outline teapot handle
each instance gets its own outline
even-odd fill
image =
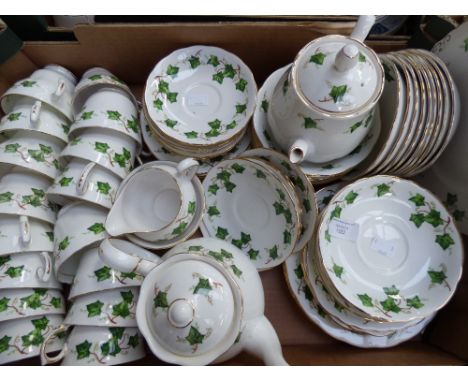
[[[135,254],[127,253],[117,247],[112,243],[119,242],[126,242],[118,239],[108,239],[103,240],[100,245],[98,250],[100,259],[106,264],[112,268],[121,272],[135,272],[141,275],[145,276],[151,272],[160,262],[160,260],[156,262],[144,259]],[[127,242],[127,245],[139,248],[134,244]]]
[[[365,40],[369,33],[373,25],[375,24],[376,18],[374,15],[363,15],[359,16],[358,20],[352,32],[350,37],[361,42]]]
[[[40,351],[41,364],[44,365],[55,363],[63,359],[68,351],[68,347],[66,341],[63,347],[59,354],[53,357],[49,357],[47,354],[47,347],[50,342],[59,334],[68,330],[68,326],[62,324],[57,328],[50,333],[44,340],[41,346]]]
[[[284,359],[280,342],[276,332],[269,320],[263,315],[262,316],[248,321],[246,326],[240,337],[241,347],[246,351],[262,359],[266,366],[287,366],[289,365],[285,359]]]

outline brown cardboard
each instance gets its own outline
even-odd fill
[[[208,44],[222,47],[240,56],[251,68],[259,86],[272,71],[292,61],[298,50],[308,42],[322,34],[314,22],[274,22],[179,23],[140,25],[80,25],[74,29],[78,42],[27,42],[22,51],[0,67],[0,94],[16,81],[28,75],[37,67],[52,63],[63,65],[80,75],[91,66],[103,66],[131,84],[136,96],[141,96],[145,80],[153,66],[163,57],[175,49],[194,44]],[[277,330],[285,351],[286,358],[293,364],[310,365],[351,365],[355,364],[366,365],[432,365],[449,364],[458,365],[468,362],[468,331],[465,326],[468,319],[468,277],[465,276],[453,300],[433,322],[425,335],[391,349],[382,350],[372,349],[357,349],[339,342],[323,332],[305,316],[290,295],[280,267],[261,274],[266,297],[266,314]],[[369,44],[379,52],[397,50],[406,48],[406,40],[373,41]],[[242,355],[227,364],[259,364],[255,358]],[[161,364],[154,357],[150,356],[136,364]]]

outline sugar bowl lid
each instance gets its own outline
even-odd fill
[[[243,312],[241,292],[237,284],[223,266],[208,258],[191,254],[175,254],[166,259],[147,275],[140,291],[140,302],[137,308],[137,318],[139,327],[154,354],[159,358],[169,363],[185,365],[204,365],[212,362],[231,347],[239,334]]]

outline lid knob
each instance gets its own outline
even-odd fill
[[[339,72],[343,72],[348,71],[356,65],[358,61],[359,49],[353,44],[346,44],[337,54],[335,60],[335,66]]]
[[[190,302],[185,299],[177,299],[172,302],[168,309],[168,319],[172,326],[179,328],[183,328],[189,325],[193,321],[194,315],[194,308]]]

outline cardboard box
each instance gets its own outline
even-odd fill
[[[174,23],[139,25],[118,24],[96,25],[79,25],[74,30],[77,42],[26,42],[22,50],[0,67],[0,94],[16,81],[28,75],[37,68],[52,63],[63,65],[79,76],[87,69],[93,66],[103,66],[131,85],[139,98],[149,72],[159,60],[175,49],[195,44],[215,45],[230,51],[242,58],[252,69],[259,87],[272,71],[292,61],[297,52],[308,42],[325,32],[314,22],[293,21],[271,22],[249,22],[197,23]],[[452,301],[437,316],[422,336],[390,349],[358,349],[335,340],[323,332],[303,314],[289,293],[283,274],[282,267],[261,274],[266,296],[266,314],[278,332],[286,358],[293,365],[462,365],[468,363],[468,281],[465,274]],[[408,40],[399,38],[368,42],[376,51],[383,52],[404,49]],[[231,365],[261,365],[258,360],[246,354],[242,354],[226,364]],[[140,365],[161,365],[160,361],[150,355],[144,360],[134,363]],[[334,29],[328,25],[327,33]],[[32,361],[25,362],[20,364],[32,364]]]

